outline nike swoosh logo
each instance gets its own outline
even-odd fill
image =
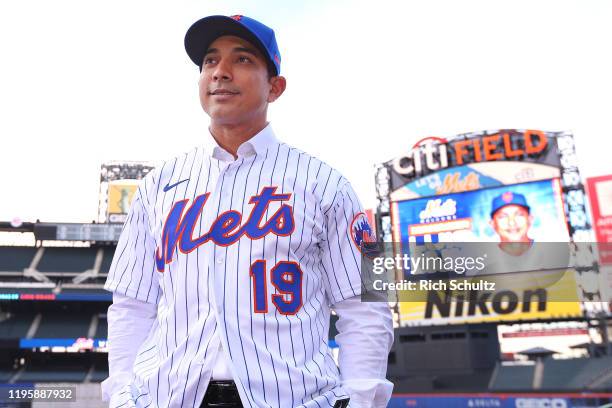
[[[166,192],[180,184],[184,182],[189,180],[189,178],[177,182],[173,184],[172,185],[168,184],[163,188],[163,191]]]

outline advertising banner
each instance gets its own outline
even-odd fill
[[[108,186],[108,196],[107,219],[111,222],[124,222],[131,204],[133,196],[137,189],[139,180],[117,180],[115,181],[111,181]]]
[[[600,265],[612,265],[612,174],[605,176],[587,178],[587,191],[590,201],[592,216],[592,222],[598,244]]]
[[[556,140],[553,133],[536,130],[503,130],[493,133],[481,132],[458,137],[451,141],[436,137],[428,137],[420,140],[403,154],[385,164],[390,171],[390,190],[395,191],[404,186],[411,190],[410,183],[434,173],[468,165],[463,171],[465,176],[471,171],[478,175],[485,187],[497,181],[516,183],[535,180],[547,177],[547,171],[537,167],[522,169],[518,166],[506,166],[507,172],[502,172],[503,175],[493,175],[483,166],[473,165],[494,162],[503,162],[515,164],[524,163],[538,164],[557,168],[561,167]],[[446,189],[457,187],[457,182],[452,181],[454,176],[447,180],[447,174],[441,173],[442,185],[446,184]],[[461,181],[470,189],[476,189],[473,175],[471,180]]]
[[[388,406],[390,408],[403,408],[407,407],[420,408],[533,408],[572,408],[595,407],[609,407],[612,400],[612,393],[586,393],[582,394],[562,393],[521,394],[515,393],[500,394],[488,393],[477,394],[464,393],[460,394],[397,394],[393,396]]]
[[[430,290],[423,293],[424,301],[403,301],[402,297],[407,298],[413,298],[418,295],[413,292],[404,291],[399,293],[400,298],[399,309],[401,326],[439,325],[495,322],[508,321],[528,321],[554,319],[568,319],[582,316],[582,309],[580,304],[576,282],[575,271],[568,270],[563,273],[553,275],[554,279],[535,290],[528,288],[513,288],[506,283],[503,292],[498,292],[489,297],[485,291],[473,291],[459,300],[458,296],[448,297],[445,292]],[[505,275],[518,282],[517,286],[521,286],[527,276],[530,280],[539,279],[544,280],[547,275],[542,272],[527,272],[519,274]],[[505,285],[498,281],[497,285]],[[558,301],[549,299],[563,299]]]

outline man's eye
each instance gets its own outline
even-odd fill
[[[251,62],[251,59],[250,58],[245,56],[241,56],[240,58],[239,56],[239,62],[243,63],[250,62]]]
[[[212,58],[208,57],[210,58],[205,58],[204,61],[204,65],[205,65],[209,64],[214,63],[214,58]]]

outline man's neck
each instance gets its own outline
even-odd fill
[[[519,256],[528,251],[531,247],[533,241],[526,237],[521,241],[503,241],[499,243],[499,247],[505,252],[511,255]]]
[[[237,158],[237,151],[240,145],[249,140],[267,126],[268,122],[264,119],[263,121],[253,122],[235,125],[217,125],[211,123],[209,130],[212,135],[219,146]]]

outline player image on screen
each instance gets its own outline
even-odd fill
[[[530,213],[530,208],[527,202],[525,195],[510,191],[506,191],[492,199],[490,225],[498,236],[500,242],[494,250],[486,255],[489,255],[486,273],[494,273],[515,272],[521,270],[531,270],[538,269],[545,258],[533,251],[533,240],[529,236],[529,231],[533,221],[533,217]]]
[[[488,252],[488,263],[486,273],[494,273],[528,271],[538,271],[556,268],[567,267],[566,247],[562,245],[556,246],[549,245],[541,247],[539,251],[535,248],[534,241],[530,236],[530,229],[534,222],[534,218],[525,195],[508,190],[495,197],[492,201],[491,208],[491,217],[490,224],[499,238],[499,242],[496,248]]]
[[[510,255],[519,256],[524,254],[532,248],[533,239],[529,238],[529,231],[533,221],[533,217],[530,213],[530,208],[524,195],[510,191],[506,191],[493,199],[490,224],[500,239],[499,248]]]
[[[530,228],[533,222],[533,218],[530,214],[530,208],[524,195],[507,191],[494,198],[492,205],[491,219],[490,224],[498,235],[501,242],[532,242],[533,240],[528,236]]]
[[[280,75],[281,59],[273,30],[249,16],[208,16],[192,24],[184,39],[188,56],[200,68],[199,89],[200,103],[211,123],[199,147],[166,161],[145,176],[135,194],[104,287],[114,294],[108,313],[109,335],[109,378],[101,385],[111,407],[319,407],[367,407],[386,408],[394,385],[386,379],[387,357],[393,341],[393,325],[388,303],[361,302],[361,245],[374,239],[364,211],[349,181],[326,163],[277,139],[267,118],[267,108],[284,94],[287,79]],[[339,368],[328,344],[330,311],[338,315]],[[167,135],[170,141],[181,135]]]

